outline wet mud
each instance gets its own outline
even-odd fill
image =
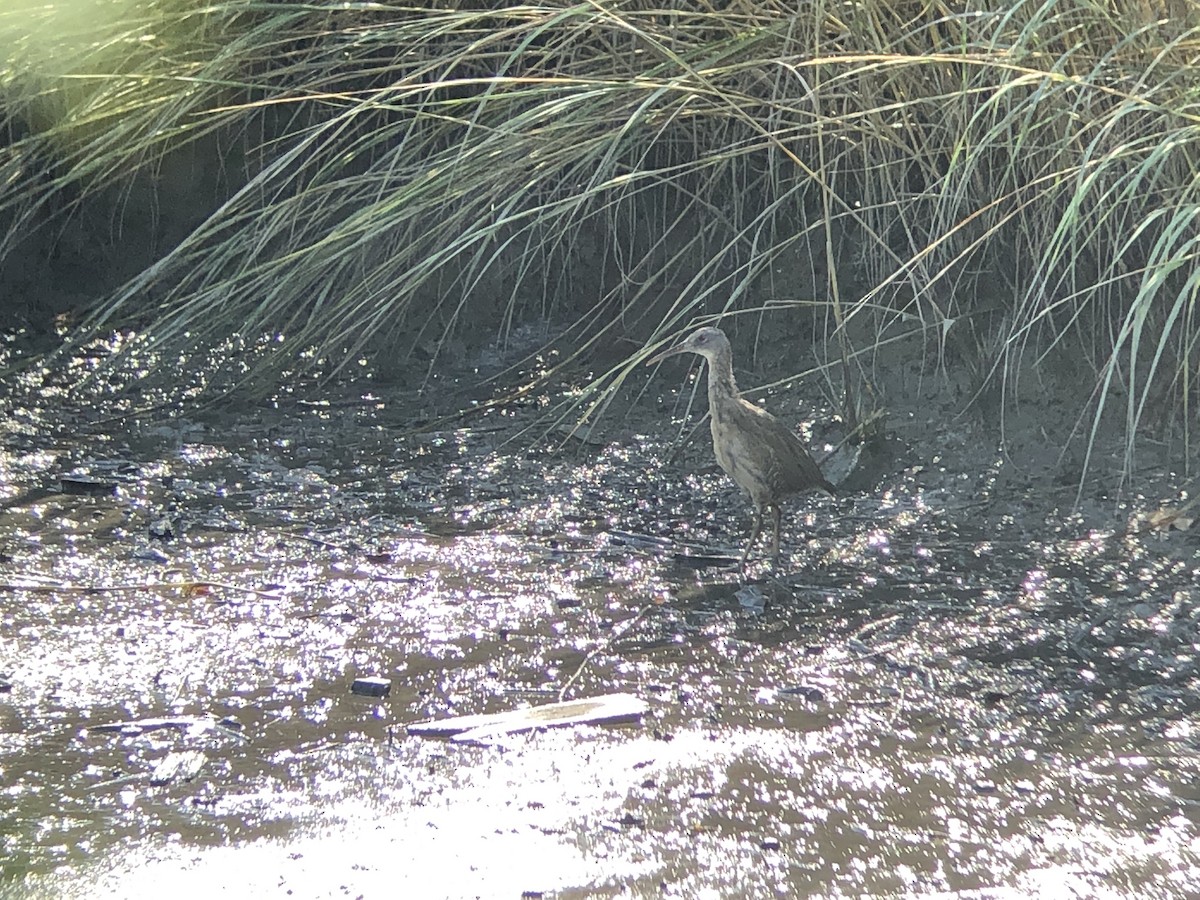
[[[892,403],[883,451],[864,460],[836,499],[801,498],[785,517],[783,558],[731,567],[751,520],[747,502],[713,464],[706,431],[680,445],[697,418],[681,419],[690,386],[682,366],[659,377],[597,436],[535,440],[548,399],[509,402],[457,421],[439,417],[496,393],[468,371],[422,395],[351,383],[307,399],[106,423],[9,398],[0,463],[4,473],[0,512],[0,896],[17,897],[185,896],[514,897],[1022,896],[1185,897],[1200,893],[1196,547],[1176,477],[1167,469],[1122,496],[1100,485],[1076,504],[1076,487],[1045,466],[1017,466],[985,425],[935,401]],[[615,693],[633,694],[649,706],[637,723],[569,726],[461,742],[408,735],[406,724]],[[836,417],[819,395],[790,390],[764,401],[784,419],[807,422],[817,456],[839,441]],[[354,693],[357,678],[385,679],[386,697]]]

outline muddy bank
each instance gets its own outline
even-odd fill
[[[835,500],[801,500],[786,519],[783,560],[739,571],[711,560],[739,548],[750,510],[713,462],[705,436],[677,446],[689,383],[683,365],[662,374],[588,440],[529,441],[545,409],[576,386],[452,422],[442,416],[499,393],[468,366],[417,397],[364,381],[285,403],[109,423],[10,398],[4,433],[0,561],[0,766],[8,789],[0,814],[4,896],[150,896],[170,882],[186,892],[305,897],[384,895],[417,884],[422,896],[1038,895],[1062,888],[1083,896],[1187,896],[1196,891],[1197,564],[1192,530],[1151,515],[1180,507],[1179,483],[1168,469],[1146,473],[1123,499],[1112,465],[1087,486],[1080,509],[1046,424],[1011,431],[1026,444],[1020,458],[1002,453],[994,425],[961,412],[959,391],[926,380],[919,395],[892,380],[885,440]],[[639,724],[573,727],[460,744],[407,735],[406,723],[616,692],[638,695],[650,708]],[[808,430],[817,451],[840,440],[838,420],[812,381],[767,396],[771,410]],[[390,681],[386,698],[352,693],[362,675]],[[174,754],[201,766],[166,779],[160,767]],[[69,494],[68,476],[92,478],[113,488]],[[752,370],[742,385],[770,382],[769,369]]]

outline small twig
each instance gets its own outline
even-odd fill
[[[124,784],[141,780],[147,777],[147,773],[129,773],[106,781],[98,782],[87,787],[86,790],[92,792],[118,785]]]
[[[331,550],[345,551],[356,548],[337,544],[315,536],[310,534],[300,534],[284,531],[276,531],[275,534],[282,539],[314,544],[324,549]]]
[[[652,603],[643,606],[635,616],[623,623],[621,629],[614,628],[605,640],[587,653],[575,671],[559,690],[557,695],[559,703],[564,700],[565,695],[579,678],[592,659],[597,655],[611,647],[613,642],[624,635],[657,604]]]
[[[867,637],[872,636],[874,632],[878,631],[891,625],[902,618],[902,614],[897,613],[881,619],[868,621],[856,630],[851,636],[851,640],[857,640],[865,644]]]

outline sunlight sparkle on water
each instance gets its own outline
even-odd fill
[[[186,444],[179,448],[178,454],[181,461],[191,465],[203,465],[227,458],[229,455],[227,450],[209,444]]]
[[[1048,576],[1047,571],[1040,569],[1031,569],[1026,574],[1022,584],[1022,591],[1030,600],[1039,601],[1045,599],[1045,586]]]

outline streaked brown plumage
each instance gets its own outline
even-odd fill
[[[683,342],[652,357],[646,364],[655,364],[672,355],[690,352],[703,356],[708,364],[708,393],[714,451],[718,464],[750,497],[755,507],[753,530],[741,559],[744,564],[761,530],[763,513],[770,510],[774,526],[773,555],[779,556],[781,501],[789,496],[809,491],[820,491],[833,495],[834,489],[797,436],[771,414],[741,397],[734,379],[731,346],[724,332],[714,327],[703,327]]]

